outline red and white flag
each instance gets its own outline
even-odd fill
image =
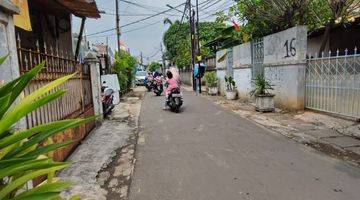
[[[239,31],[240,29],[239,23],[238,25],[234,20],[232,20],[233,26],[235,29],[235,30]]]

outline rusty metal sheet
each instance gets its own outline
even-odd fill
[[[99,18],[100,18],[99,10],[98,9],[95,0],[55,0],[59,3],[64,6],[68,9],[75,15],[79,17]]]

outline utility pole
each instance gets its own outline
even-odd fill
[[[192,77],[193,86],[193,90],[196,91],[196,82],[194,74],[195,64],[195,43],[194,38],[195,40],[194,18],[194,11],[192,9],[191,4],[191,0],[188,1],[189,12],[190,20],[189,19],[190,24],[190,28],[191,44],[191,48],[192,62],[192,66],[191,66],[193,74]]]
[[[140,63],[142,67],[143,65],[143,54],[141,50],[140,55]]]
[[[119,20],[120,22],[119,15],[119,0],[115,0],[116,6],[116,30],[117,38],[118,52],[120,56],[121,51],[119,50],[121,50],[120,45],[120,33],[121,35],[120,31]]]
[[[197,57],[200,57],[201,56],[200,41],[200,36],[199,19],[199,11],[198,0],[196,0],[196,13],[197,17],[196,24],[196,32],[197,38],[196,36],[197,42]],[[199,93],[203,92],[202,91],[201,80],[200,68],[200,64],[201,60],[198,59],[199,76]]]
[[[160,45],[160,46],[162,58],[162,67],[163,65],[162,70],[163,75],[165,72],[166,65],[165,60],[163,49],[163,46],[161,42]]]

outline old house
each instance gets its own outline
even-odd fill
[[[28,11],[29,21],[28,27],[21,27],[17,26],[15,30],[17,50],[20,74],[25,73],[41,62],[45,62],[45,69],[30,84],[25,91],[25,95],[29,94],[44,85],[60,77],[77,72],[77,74],[65,84],[60,87],[65,88],[69,91],[59,99],[46,105],[30,114],[26,119],[26,124],[27,128],[54,121],[69,118],[87,117],[94,115],[94,110],[92,88],[89,66],[85,65],[79,61],[78,56],[80,44],[78,43],[73,50],[72,39],[72,32],[78,32],[78,41],[81,41],[86,18],[99,18],[100,16],[96,4],[94,0],[27,0],[28,6],[25,11]],[[67,140],[74,140],[74,144],[55,152],[54,156],[55,160],[64,160],[71,152],[74,148],[90,131],[96,123],[92,122],[85,125],[71,129],[62,134],[58,135],[53,138],[54,142],[59,142]],[[72,19],[74,16],[82,19],[81,30],[72,30]]]
[[[100,61],[100,71],[101,75],[110,74],[112,69],[111,67],[113,62],[113,58],[111,58],[111,48],[106,44],[100,43],[102,44],[94,44],[93,46],[96,53]]]

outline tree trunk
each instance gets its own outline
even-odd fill
[[[320,56],[325,49],[326,46],[328,42],[330,37],[331,29],[332,29],[335,22],[336,21],[332,19],[326,26],[325,29],[323,40],[318,53],[319,55]]]

